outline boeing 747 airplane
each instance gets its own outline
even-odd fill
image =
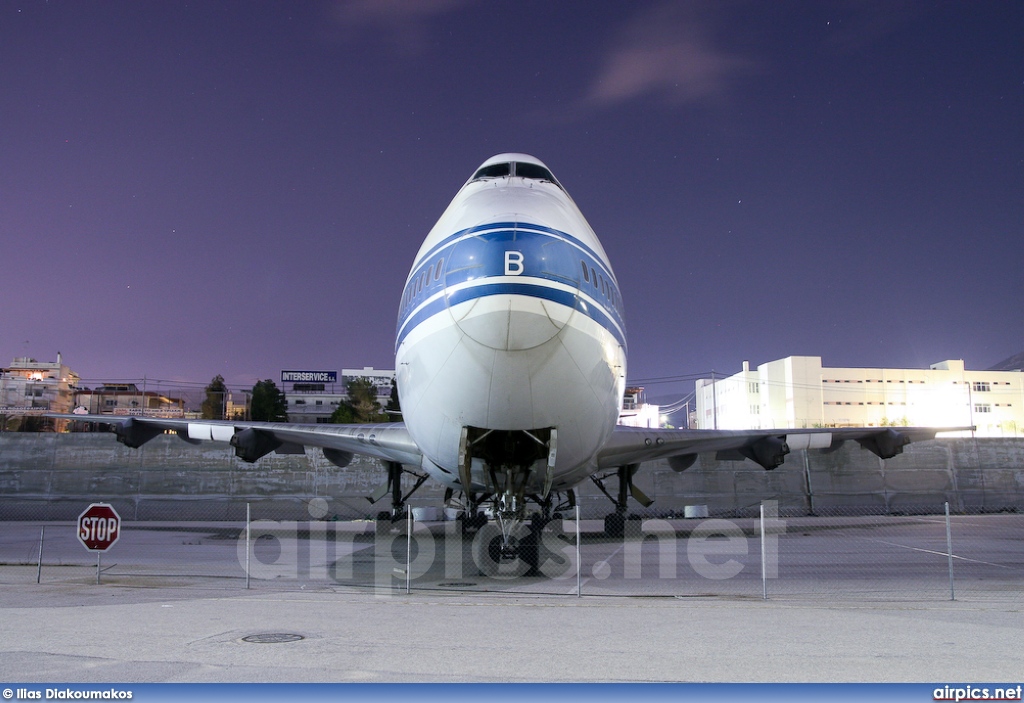
[[[444,483],[448,501],[459,496],[472,521],[479,521],[477,508],[489,503],[499,528],[503,553],[515,552],[512,534],[532,503],[545,518],[560,505],[575,504],[574,486],[591,477],[599,484],[616,475],[615,510],[607,522],[610,532],[621,526],[629,494],[645,505],[650,502],[631,482],[642,462],[665,458],[676,472],[689,468],[701,452],[716,452],[719,458],[748,459],[771,471],[794,449],[834,450],[850,439],[882,458],[894,457],[911,441],[933,438],[938,431],[970,428],[850,428],[729,431],[641,429],[617,425],[626,383],[627,344],[620,287],[601,243],[568,193],[543,162],[527,154],[505,153],[486,160],[458,192],[417,252],[398,307],[395,360],[403,422],[367,425],[317,425],[84,415],[74,419],[110,423],[123,444],[136,448],[169,429],[190,441],[230,442],[239,458],[252,463],[271,452],[293,453],[320,446],[328,460],[343,469],[357,453],[384,461],[389,479],[376,498],[391,492],[393,515],[403,511],[402,473]]]

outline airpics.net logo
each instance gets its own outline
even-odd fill
[[[933,700],[940,701],[1022,701],[1022,692],[1024,692],[1024,686],[1018,684],[1017,686],[1010,685],[1002,687],[982,687],[967,685],[954,687],[947,685],[933,690]]]
[[[785,534],[786,523],[778,518],[778,504],[766,502],[763,540],[757,520],[752,535],[735,522],[723,519],[704,519],[682,533],[677,524],[660,518],[632,522],[622,538],[584,535],[579,551],[576,544],[576,524],[568,520],[552,520],[539,531],[521,523],[510,535],[517,549],[512,556],[500,556],[500,530],[491,522],[474,532],[463,534],[460,522],[427,523],[413,522],[410,533],[407,521],[366,523],[363,531],[358,523],[269,521],[252,521],[248,541],[243,530],[237,541],[237,561],[251,578],[264,580],[299,579],[369,583],[388,591],[407,582],[449,581],[480,577],[502,580],[533,576],[556,580],[595,579],[676,579],[688,574],[715,581],[733,579],[745,571],[763,569],[765,578],[778,578],[780,536]]]

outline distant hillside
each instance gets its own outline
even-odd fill
[[[987,370],[996,371],[1014,371],[1024,369],[1024,352],[1021,352],[1006,359],[1000,362]]]

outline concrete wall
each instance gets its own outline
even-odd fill
[[[254,519],[309,519],[311,499],[326,501],[328,515],[347,519],[370,516],[389,507],[386,499],[374,507],[365,499],[385,480],[384,471],[376,461],[358,458],[344,470],[327,462],[319,450],[307,450],[306,456],[269,456],[252,466],[235,458],[232,449],[218,444],[190,445],[173,436],[161,436],[135,451],[117,443],[113,434],[0,433],[0,520],[72,520],[92,501],[111,502],[125,520],[243,520],[246,502],[251,503]],[[685,473],[673,472],[664,461],[645,464],[635,478],[636,485],[656,502],[646,512],[633,502],[636,513],[656,516],[681,515],[685,505],[707,504],[712,515],[753,515],[761,500],[777,500],[783,515],[938,512],[947,499],[954,511],[1024,511],[1024,439],[955,439],[911,444],[900,457],[883,461],[851,442],[835,453],[793,452],[783,466],[769,473],[750,462],[720,462],[705,454]],[[577,489],[584,517],[598,517],[610,511],[610,503],[589,481]],[[444,489],[427,481],[410,502],[415,505],[440,505]],[[607,486],[614,495],[615,478]]]

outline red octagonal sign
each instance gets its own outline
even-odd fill
[[[93,503],[78,518],[78,530],[77,535],[80,542],[90,551],[106,551],[117,541],[120,535],[120,517],[111,505],[104,503]]]

